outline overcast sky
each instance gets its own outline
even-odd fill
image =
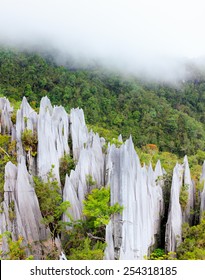
[[[138,74],[144,72],[151,77],[158,76],[167,79],[171,79],[184,73],[183,61],[187,59],[197,59],[201,62],[205,56],[205,0],[170,0],[0,0],[0,42],[5,42],[15,46],[16,44],[31,45],[49,45],[56,48],[64,53],[71,54],[78,58],[94,59],[109,65],[116,66],[123,70],[133,72]]]

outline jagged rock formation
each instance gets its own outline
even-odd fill
[[[56,178],[60,185],[59,168],[59,162],[60,158],[64,156],[64,154],[69,154],[68,140],[69,134],[69,120],[68,115],[65,111],[63,107],[59,106],[53,108],[48,98],[46,97],[41,99],[37,130],[38,138],[38,142],[37,165],[38,175],[43,178],[46,179],[48,173],[53,165],[53,170]]]
[[[12,126],[11,118],[11,114],[13,110],[13,109],[10,105],[10,103],[7,98],[0,98],[0,133],[3,134],[11,134],[13,125]]]
[[[104,142],[101,140],[98,134],[95,134],[91,131],[87,137],[87,143],[86,141],[82,147],[82,143],[78,137],[82,134],[78,134],[77,138],[74,138],[79,145],[76,144],[75,147],[76,151],[80,151],[78,161],[75,170],[71,171],[70,177],[66,176],[66,181],[65,183],[63,197],[64,201],[68,200],[73,206],[70,211],[70,213],[76,220],[81,218],[82,213],[83,201],[86,195],[93,187],[89,181],[89,176],[95,183],[95,187],[99,187],[104,185],[104,168],[105,158],[102,152],[102,146]],[[68,217],[64,216],[64,221],[68,221]],[[73,115],[78,112],[80,111],[73,111]],[[73,127],[75,123],[73,120]],[[84,123],[82,127],[84,129]]]
[[[166,237],[167,251],[175,252],[177,246],[181,241],[182,220],[182,210],[179,201],[180,191],[182,184],[182,176],[183,170],[181,165],[177,164],[176,165],[173,172],[171,191],[170,200],[170,206],[167,225],[166,228]]]
[[[23,147],[22,140],[22,133],[26,130],[24,129],[30,130],[33,132],[31,133],[36,133],[37,129],[37,113],[32,109],[28,103],[26,98],[24,97],[21,104],[20,108],[17,112],[16,117],[16,132],[17,152],[17,160],[19,161],[22,155],[24,155],[25,156],[29,171],[32,175],[36,173],[36,163],[34,158],[31,154],[30,149],[29,151],[25,151]]]
[[[4,200],[1,205],[0,224],[0,233],[11,230],[14,241],[20,235],[24,237],[25,244],[41,241],[50,240],[50,231],[41,224],[42,217],[37,197],[33,186],[32,175],[36,175],[46,181],[48,172],[53,168],[54,175],[60,186],[61,184],[59,172],[60,160],[65,154],[72,156],[76,164],[75,169],[65,176],[65,184],[62,188],[62,200],[70,202],[71,206],[68,210],[75,221],[82,218],[83,201],[91,190],[103,186],[110,186],[111,194],[111,205],[118,203],[123,206],[123,214],[115,214],[106,228],[106,237],[107,247],[105,251],[105,259],[142,259],[151,252],[160,237],[160,231],[161,219],[164,213],[163,189],[163,176],[165,172],[158,161],[154,171],[151,165],[142,167],[131,138],[119,147],[109,144],[105,154],[105,140],[97,134],[88,131],[82,109],[72,109],[69,116],[61,105],[52,107],[49,98],[45,97],[41,99],[39,115],[32,109],[24,97],[20,108],[17,112],[16,125],[11,122],[12,109],[9,102],[6,98],[0,98],[0,133],[11,135],[17,146],[17,167],[9,161],[5,168]],[[169,210],[166,228],[166,251],[174,251],[181,241],[182,222],[193,222],[190,212],[194,206],[194,187],[191,179],[187,156],[182,165],[176,164],[173,173]],[[22,140],[22,135],[27,129],[37,136],[37,153],[33,154],[30,149],[25,149]],[[187,206],[183,210],[180,201],[180,193],[182,186],[186,186],[188,194]],[[201,196],[201,214],[205,209],[205,186]],[[36,245],[34,257],[39,260],[42,249],[41,245]],[[205,165],[204,163],[201,181],[205,179]],[[63,214],[63,221],[68,222],[70,217]],[[7,251],[7,244],[4,239],[3,250]],[[118,140],[122,142],[121,135]]]
[[[34,255],[38,260],[42,254],[41,251],[42,249],[39,241],[48,240],[50,236],[49,230],[41,223],[42,217],[39,206],[38,200],[35,193],[34,189],[32,185],[32,177],[28,174],[27,169],[25,164],[25,160],[23,156],[21,156],[17,167],[9,161],[5,168],[4,200],[1,206],[3,211],[0,215],[0,233],[7,231],[12,232],[12,240],[18,240],[19,236],[23,236],[25,244],[35,244],[35,250]],[[7,252],[7,244],[4,239],[3,246],[3,250]],[[28,254],[30,253],[28,249]]]
[[[82,109],[76,108],[78,109],[71,109],[70,118],[71,127],[72,141],[72,146],[73,156],[75,160],[78,160],[80,155],[81,150],[83,149],[86,144],[88,140],[88,130],[86,125],[85,122],[84,114]]]
[[[72,150],[73,156],[77,163],[75,170],[72,170],[70,177],[66,176],[66,181],[63,194],[64,200],[69,200],[72,206],[70,211],[74,219],[80,219],[82,214],[82,202],[85,198],[85,196],[92,187],[87,180],[88,175],[96,182],[95,185],[99,187],[104,185],[104,156],[102,152],[103,141],[98,135],[88,131],[86,126],[82,109],[75,109],[71,110],[70,117],[65,111],[63,107],[57,106],[53,108],[48,98],[44,97],[41,101],[39,115],[32,109],[24,97],[20,109],[17,111],[16,126],[17,160],[19,168],[24,163],[25,182],[21,180],[22,187],[27,189],[32,188],[32,192],[36,193],[30,184],[29,186],[26,179],[30,174],[39,176],[46,181],[48,172],[53,168],[54,175],[60,185],[59,164],[61,158]],[[11,120],[11,114],[12,110],[7,99],[1,99],[1,106],[6,113],[1,115],[2,131],[5,131],[10,134],[13,127]],[[32,131],[32,134],[36,133],[37,137],[37,155],[32,155],[30,149],[26,150],[22,142],[22,135],[27,130]],[[16,236],[22,235],[27,243],[38,240],[45,240],[43,236],[30,236],[24,228],[27,224],[22,222],[19,218],[23,213],[19,214],[17,206],[15,212],[18,218],[17,223],[18,227],[22,229],[22,232],[16,231],[11,227],[9,227]],[[37,213],[27,211],[29,222],[35,219],[32,213],[35,213],[36,219],[40,222],[41,218],[38,217],[40,212],[39,206],[35,205]],[[3,225],[9,224],[9,216],[4,213],[1,220]],[[18,186],[18,178],[22,178],[23,174],[14,176],[15,186]],[[19,197],[26,210],[26,201],[20,192]],[[5,194],[7,193],[6,189],[7,183],[7,177],[5,177]],[[70,137],[73,145],[69,147],[69,139]],[[67,216],[63,217],[66,221]],[[6,229],[3,227],[2,232]],[[27,202],[30,201],[28,197]],[[35,220],[33,224],[35,227]]]
[[[182,224],[185,222],[191,223],[192,216],[191,218],[190,212],[194,207],[194,188],[190,173],[187,156],[185,156],[183,164],[181,165],[177,163],[174,169],[173,174],[171,190],[170,202],[170,206],[167,224],[166,229],[166,242],[167,248],[166,248],[168,252],[172,252],[176,251],[177,246],[181,243],[182,237]],[[187,191],[187,200],[186,205],[184,209],[180,203],[180,193],[183,186],[186,193]]]
[[[111,187],[111,204],[115,204],[117,202],[124,207],[122,215],[115,215],[107,229],[108,232],[107,239],[108,246],[106,252],[106,257],[109,258],[115,254],[115,258],[126,259],[141,259],[148,254],[148,250],[156,242],[155,237],[159,232],[160,220],[160,216],[163,212],[163,200],[161,186],[156,183],[156,178],[163,175],[159,162],[155,173],[150,165],[148,169],[146,166],[142,167],[133,145],[132,139],[130,138],[118,149],[113,145],[109,147],[107,165],[108,179],[108,183]],[[113,242],[111,241],[111,236],[113,236]],[[117,249],[113,253],[113,248]]]

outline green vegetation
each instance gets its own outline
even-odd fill
[[[90,189],[96,186],[97,182],[94,180],[93,179],[91,175],[89,174],[87,174],[86,177],[86,183],[88,187],[88,189]]]
[[[37,134],[36,132],[29,129],[25,129],[22,133],[21,138],[23,147],[26,152],[30,152],[33,157],[35,157],[37,154],[37,145],[38,141]]]
[[[147,259],[152,260],[174,260],[178,259],[176,257],[176,253],[174,252],[170,252],[166,254],[164,250],[165,249],[158,248],[156,249],[151,253],[149,258]]]
[[[67,62],[66,67],[58,66],[49,54],[40,55],[40,54],[0,48],[0,96],[7,96],[15,110],[11,115],[12,123],[16,124],[16,113],[23,96],[26,96],[32,107],[38,111],[40,101],[43,96],[47,95],[53,104],[64,105],[67,111],[74,107],[79,107],[83,108],[88,127],[107,140],[103,150],[106,151],[108,141],[119,148],[122,143],[117,140],[120,133],[125,140],[131,135],[141,162],[147,164],[152,163],[154,167],[159,159],[167,174],[157,180],[164,180],[163,190],[165,205],[165,211],[161,226],[161,237],[163,241],[169,204],[172,172],[177,161],[181,162],[185,154],[189,155],[189,161],[192,177],[196,186],[194,222],[195,226],[191,227],[185,224],[183,231],[183,240],[176,253],[165,254],[163,250],[158,248],[151,254],[150,259],[200,259],[204,259],[204,220],[199,224],[199,195],[204,183],[200,182],[201,166],[205,158],[205,115],[204,111],[205,99],[205,76],[193,70],[193,78],[176,86],[172,86],[162,83],[150,83],[141,81],[134,77],[123,77],[117,73],[105,71],[99,68],[77,69]],[[51,170],[45,183],[39,177],[34,177],[35,188],[39,201],[43,217],[42,221],[51,231],[53,240],[59,233],[63,235],[64,247],[68,259],[102,259],[105,246],[105,228],[112,215],[122,212],[122,207],[118,205],[110,206],[110,192],[109,188],[96,189],[96,184],[91,175],[87,174],[86,183],[90,192],[84,201],[83,220],[73,222],[70,216],[71,222],[66,224],[61,221],[62,214],[66,212],[69,206],[69,202],[62,202],[61,190]],[[0,135],[0,203],[3,199],[4,171],[6,163],[10,160],[16,164],[16,142],[11,140],[11,136],[5,135]],[[22,141],[24,149],[35,157],[37,153],[37,134],[26,128],[22,134]],[[70,173],[75,167],[75,163],[71,155],[65,155],[60,161],[60,175],[61,185],[65,184],[65,175]],[[21,237],[16,242],[9,240],[10,252],[7,256],[12,259],[23,259],[25,255]],[[188,195],[186,186],[182,186],[180,197],[180,201],[183,211],[186,207]],[[14,206],[11,201],[9,208],[9,216],[12,221],[15,217]],[[55,248],[47,256],[52,259],[56,253]],[[160,248],[164,245],[161,240]],[[18,255],[17,248],[21,248]]]
[[[105,230],[106,226],[113,215],[122,211],[122,207],[118,204],[111,206],[110,203],[110,189],[103,187],[100,189],[93,189],[84,202],[83,213],[85,215],[85,219],[77,221],[71,223],[72,227],[67,233],[64,240],[64,249],[66,253],[68,259],[80,259],[84,260],[88,259],[95,260],[103,259],[104,251],[106,246],[105,239]]]
[[[77,248],[77,251],[76,248],[72,248],[69,256],[69,260],[102,260],[104,256],[104,252],[106,245],[105,243],[98,241],[93,245],[91,239],[87,238],[84,238],[82,242]]]
[[[177,258],[181,260],[205,260],[205,218],[203,217],[201,221],[198,225],[190,227],[186,222],[183,226],[183,233],[182,238],[183,236],[183,241],[179,246],[177,249]]]
[[[182,241],[178,247],[177,248],[176,252],[170,252],[166,254],[163,249],[159,248],[155,249],[150,255],[151,256],[147,259],[154,260],[169,260],[173,259],[182,260],[205,260],[205,215],[204,215],[199,224],[195,226],[191,226],[187,223],[184,223],[182,229]]]
[[[60,180],[63,187],[65,183],[65,178],[66,174],[70,175],[71,170],[74,170],[76,165],[76,164],[72,156],[68,154],[65,154],[60,160],[60,168],[59,166]]]
[[[103,227],[108,224],[110,219],[113,214],[122,212],[123,207],[121,206],[117,203],[115,205],[111,206],[110,205],[110,188],[107,188],[103,187],[100,189],[93,189],[90,194],[88,194],[87,198],[84,202],[83,214],[86,216],[87,220],[89,226],[94,229]]]
[[[26,96],[33,107],[38,108],[40,100],[43,96],[47,95],[53,104],[64,105],[67,111],[74,107],[80,107],[84,110],[87,123],[95,130],[108,139],[117,138],[120,133],[122,133],[123,139],[127,139],[131,133],[135,146],[140,148],[148,144],[155,144],[162,151],[174,153],[180,156],[196,154],[197,150],[205,151],[205,116],[204,112],[205,94],[205,78],[201,73],[200,75],[193,69],[193,78],[180,84],[176,87],[161,83],[150,83],[141,81],[133,77],[123,77],[117,73],[105,71],[99,68],[79,69],[75,68],[68,62],[65,67],[57,65],[51,55],[45,54],[42,56],[36,53],[22,52],[15,50],[1,48],[0,51],[0,94],[9,98],[12,102],[21,101],[23,96]]]
[[[1,135],[0,133],[0,202],[2,202],[3,198],[3,193],[4,193],[3,189],[4,185],[4,176],[5,166],[8,161],[10,161],[14,163],[16,163],[16,143],[15,141],[11,141],[11,136],[7,135]]]
[[[33,256],[26,257],[26,252],[27,246],[23,245],[23,237],[19,236],[18,240],[14,241],[12,239],[11,233],[9,232],[4,232],[0,237],[1,242],[2,242],[2,238],[6,238],[7,239],[8,247],[8,252],[4,252],[4,253],[0,251],[0,259],[15,260],[32,260],[33,258]]]
[[[11,201],[9,205],[8,214],[9,212],[9,217],[10,221],[13,221],[16,217],[15,210],[15,206],[14,201]]]
[[[188,190],[189,186],[187,185],[182,185],[180,192],[179,200],[182,210],[182,211],[186,211],[185,210],[187,206],[189,195]]]
[[[55,239],[56,236],[61,233],[61,231],[65,228],[65,224],[61,221],[62,214],[65,213],[70,205],[71,204],[67,201],[62,202],[62,197],[60,192],[60,188],[57,181],[54,177],[52,168],[47,177],[47,182],[45,182],[40,178],[35,176],[33,177],[35,189],[39,202],[41,211],[43,218],[42,223],[46,226],[50,228],[52,234],[52,238]]]

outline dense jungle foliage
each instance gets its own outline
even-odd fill
[[[205,98],[205,75],[199,74],[193,70],[194,78],[180,83],[176,86],[172,86],[161,83],[145,83],[133,77],[124,77],[114,72],[105,71],[101,68],[97,67],[88,69],[75,68],[67,63],[67,67],[57,65],[51,55],[46,55],[42,56],[36,53],[23,52],[5,49],[0,49],[0,95],[7,96],[10,100],[21,101],[23,96],[27,97],[32,106],[38,107],[41,98],[47,94],[53,104],[63,105],[68,110],[73,107],[81,107],[84,111],[87,123],[91,125],[94,130],[100,130],[103,135],[111,138],[121,133],[124,139],[128,138],[131,133],[135,145],[139,148],[151,143],[157,145],[160,151],[168,151],[176,154],[180,156],[195,154],[198,150],[204,150],[205,146],[205,114],[204,110]]]
[[[48,95],[53,105],[63,105],[67,111],[74,107],[79,107],[83,108],[88,127],[118,146],[122,144],[116,139],[120,133],[125,141],[131,134],[141,162],[147,164],[151,161],[154,166],[159,158],[167,173],[165,180],[165,208],[168,212],[172,170],[177,161],[181,162],[185,154],[189,155],[189,163],[196,188],[196,198],[202,186],[199,180],[202,169],[202,164],[205,159],[205,113],[203,109],[205,104],[205,75],[193,69],[193,78],[180,82],[175,85],[142,81],[134,77],[126,77],[99,67],[85,68],[77,68],[68,63],[64,66],[57,64],[51,55],[34,53],[0,48],[0,96],[7,96],[16,111],[25,95],[32,107],[38,111],[40,101],[43,96]],[[117,204],[113,210],[109,205],[109,191],[103,188],[99,191],[92,192],[85,202],[83,213],[86,219],[75,222],[71,220],[72,230],[66,231],[65,225],[60,222],[60,217],[65,210],[61,200],[61,196],[57,195],[59,187],[55,181],[50,180],[45,184],[38,178],[34,178],[36,190],[44,218],[43,223],[49,227],[54,237],[64,229],[64,235],[68,234],[70,239],[64,238],[64,249],[69,259],[102,259],[105,246],[104,233],[111,214],[122,211]],[[166,255],[160,247],[151,255],[150,259],[170,259],[174,258],[189,259],[205,258],[204,247],[204,218],[199,224],[199,203],[196,199],[195,227],[184,226],[183,233],[183,241],[175,255]],[[9,160],[16,164],[16,156],[15,143],[11,141],[10,136],[0,135],[0,203],[3,198],[4,167]],[[29,150],[36,156],[36,144],[35,136],[28,130],[21,136],[25,150]],[[61,183],[65,180],[65,174],[75,167],[75,163],[71,157],[64,157],[60,163]],[[10,246],[9,259],[25,258],[23,250],[20,258],[16,253],[22,242],[21,238],[13,243],[7,233]],[[104,214],[99,221],[98,209]],[[96,204],[105,207],[97,209]],[[15,112],[11,121],[15,122]],[[46,210],[53,214],[48,216]],[[186,189],[183,195],[186,199]],[[88,178],[94,185],[92,178]]]

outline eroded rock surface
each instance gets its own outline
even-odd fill
[[[0,215],[0,225],[1,233],[8,231],[12,233],[13,240],[18,240],[19,237],[23,237],[23,243],[28,245],[29,244],[35,244],[35,250],[36,251],[32,252],[35,258],[38,259],[42,256],[41,247],[39,241],[44,241],[50,239],[50,234],[49,230],[45,228],[41,221],[42,217],[39,206],[38,200],[32,185],[32,177],[28,174],[25,163],[25,160],[23,156],[21,156],[17,167],[9,161],[5,168],[4,200],[2,204],[4,211]],[[4,239],[3,246],[3,250],[7,252],[7,244]],[[27,249],[29,254],[29,249]]]
[[[181,243],[182,237],[182,225],[185,221],[190,224],[192,223],[192,218],[191,211],[194,207],[194,188],[193,183],[191,179],[190,171],[187,157],[185,156],[183,164],[181,165],[177,163],[173,171],[172,183],[171,190],[170,201],[170,205],[167,224],[166,227],[166,244],[167,248],[166,248],[168,252],[175,252],[177,247]],[[182,206],[182,201],[180,204],[180,199],[182,188],[187,194],[187,200]]]
[[[10,134],[17,142],[17,166],[9,162],[5,167],[4,199],[1,204],[0,223],[0,233],[11,231],[13,240],[17,240],[19,236],[23,236],[25,244],[37,242],[35,248],[34,257],[39,260],[42,250],[42,245],[38,241],[45,241],[50,246],[50,230],[41,223],[42,218],[37,197],[33,186],[32,175],[40,176],[46,182],[49,170],[53,169],[54,176],[61,186],[59,171],[61,157],[68,154],[75,162],[75,168],[65,176],[65,184],[62,188],[62,200],[70,202],[71,206],[68,210],[74,221],[82,218],[83,202],[90,190],[104,186],[110,187],[111,195],[111,205],[118,203],[123,206],[122,214],[115,214],[106,228],[106,237],[107,247],[105,251],[105,259],[134,259],[139,260],[148,255],[160,237],[160,231],[161,221],[164,214],[163,187],[163,176],[165,172],[158,160],[154,171],[151,164],[147,166],[142,166],[135,150],[131,137],[124,144],[120,135],[118,140],[122,145],[118,147],[109,144],[106,151],[105,139],[99,137],[99,135],[88,131],[82,109],[72,109],[69,116],[62,106],[52,106],[48,98],[44,97],[41,101],[39,115],[32,109],[24,97],[20,108],[17,112],[16,126],[12,123],[11,118],[12,109],[9,102],[6,98],[0,98],[0,134]],[[194,206],[194,186],[192,181],[187,156],[182,164],[176,164],[173,173],[168,218],[166,226],[166,251],[175,251],[182,238],[182,226],[184,222],[192,223],[192,217],[191,213]],[[24,147],[22,141],[22,134],[27,129],[37,134],[37,154],[33,153]],[[180,192],[184,185],[188,194],[188,199],[185,207],[180,204]],[[205,186],[201,194],[201,214],[205,209]],[[7,244],[4,238],[2,246],[4,253],[8,250]],[[205,163],[202,172],[201,183],[205,178]],[[56,239],[56,245],[61,252],[60,239]],[[70,221],[69,216],[63,214],[63,221]],[[28,249],[27,255],[31,254]]]
[[[111,256],[115,255],[115,259],[143,259],[148,253],[149,248],[155,243],[155,235],[159,233],[160,217],[163,210],[163,202],[161,186],[156,183],[155,178],[162,175],[161,172],[160,167],[158,166],[156,175],[151,166],[149,168],[141,166],[140,162],[133,145],[131,137],[118,149],[113,145],[109,147],[106,169],[108,173],[108,183],[111,187],[111,205],[117,202],[124,207],[122,214],[115,215],[107,229],[110,232],[106,235],[109,240],[113,235],[113,242],[114,246],[109,242],[107,250],[107,256]],[[112,252],[113,248],[117,248]]]
[[[13,110],[13,109],[10,105],[10,103],[8,99],[6,98],[0,98],[0,133],[3,134],[11,134],[13,125],[12,126],[11,118],[11,114]]]

